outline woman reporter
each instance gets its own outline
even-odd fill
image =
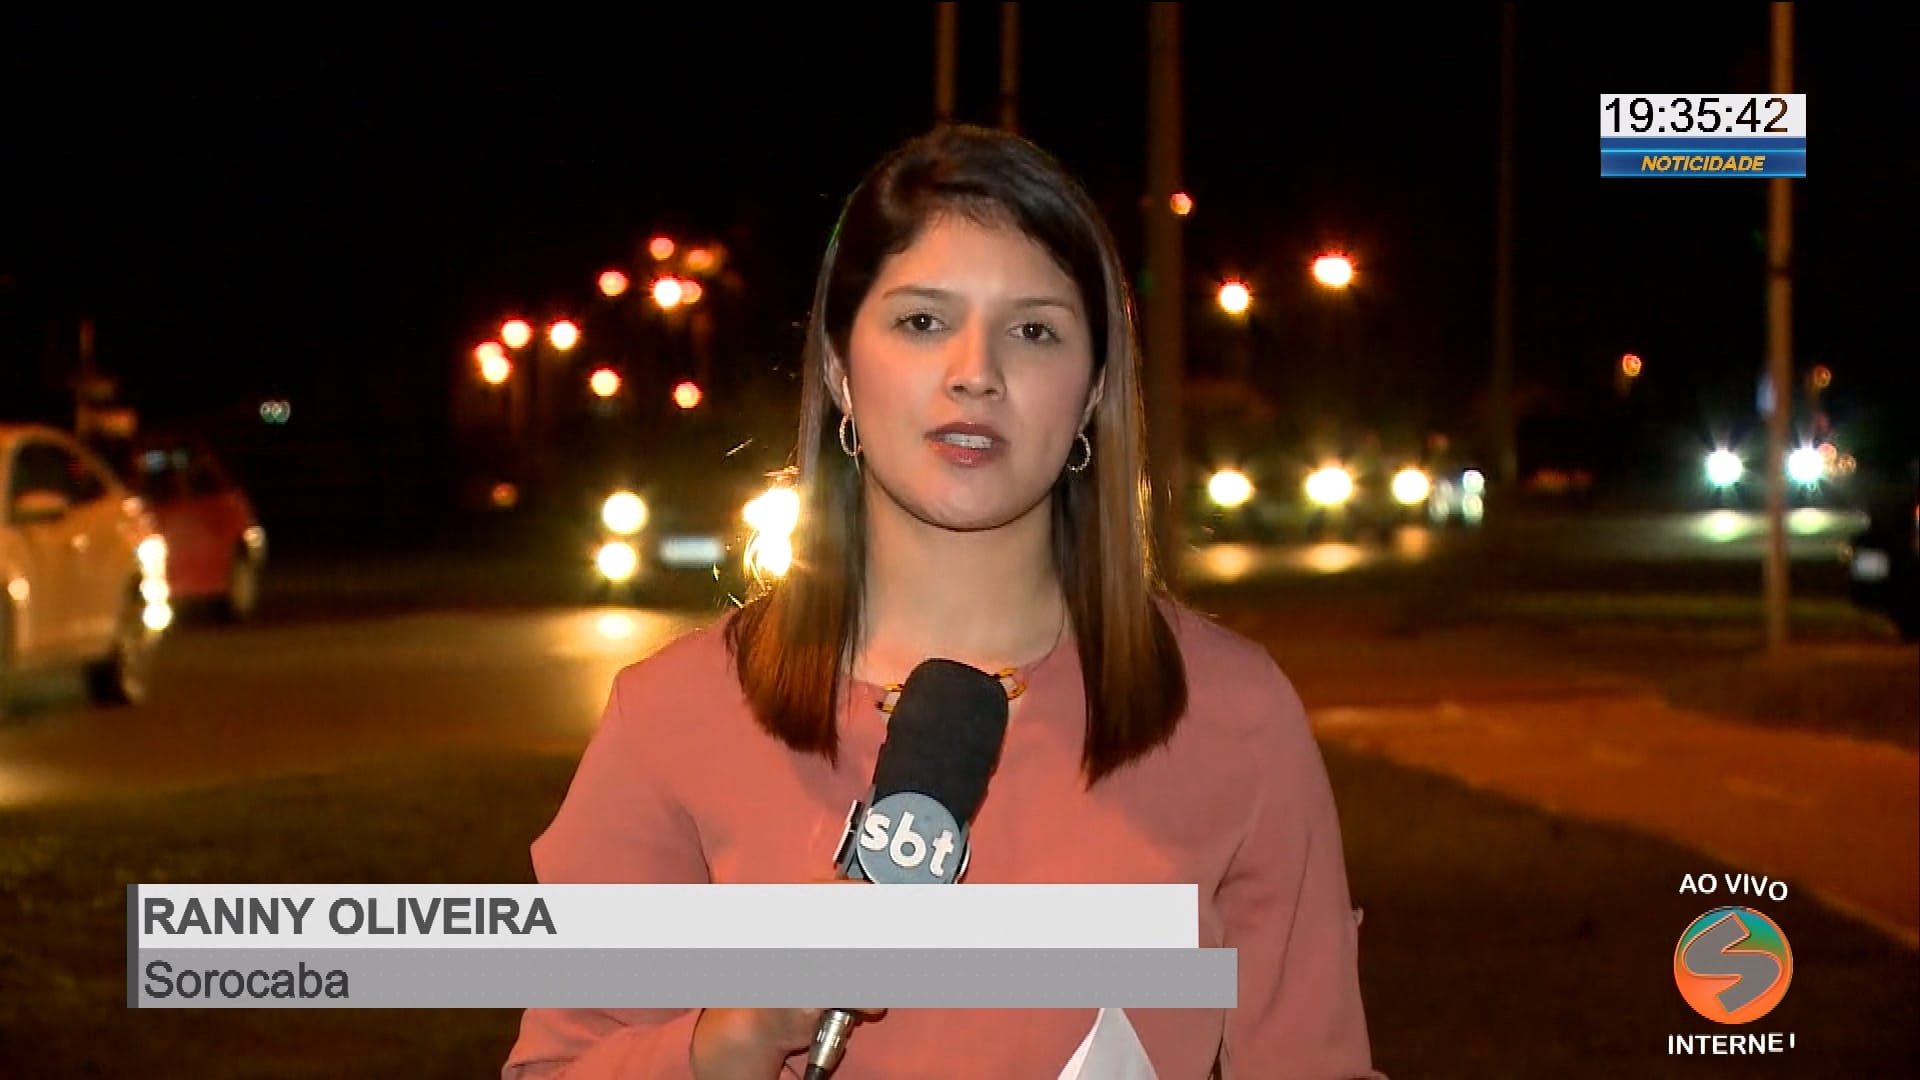
[[[806,346],[798,459],[802,513],[790,575],[720,624],[692,633],[622,672],[557,818],[532,848],[541,882],[804,882],[824,876],[851,803],[868,787],[893,691],[922,660],[944,656],[1002,676],[1011,698],[1007,742],[971,835],[967,882],[1199,883],[1200,944],[1238,949],[1238,1008],[1126,1011],[1159,1077],[1374,1077],[1356,971],[1357,936],[1332,793],[1296,693],[1263,650],[1168,599],[1158,582],[1145,511],[1144,406],[1130,296],[1114,243],[1089,198],[1048,155],[1010,133],[948,126],[909,142],[882,160],[850,197],[820,268]],[[504,1076],[772,1078],[796,1067],[819,1010],[528,1009]],[[1095,1010],[913,1009],[872,1016],[858,1028],[836,1077],[1055,1076],[1092,1025]]]

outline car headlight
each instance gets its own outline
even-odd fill
[[[637,573],[639,564],[638,553],[633,545],[623,540],[615,540],[601,545],[595,556],[595,564],[602,576],[614,584],[622,584],[631,580]]]
[[[1354,489],[1352,474],[1344,467],[1333,465],[1321,468],[1308,476],[1305,487],[1307,497],[1316,504],[1326,507],[1342,506],[1351,499]]]
[[[1432,491],[1431,481],[1425,470],[1411,466],[1398,471],[1391,481],[1391,492],[1396,501],[1407,506],[1417,506],[1428,498]]]
[[[1216,505],[1228,509],[1240,507],[1250,500],[1255,490],[1249,478],[1238,469],[1226,468],[1213,473],[1207,484],[1209,496]]]
[[[1818,484],[1826,473],[1826,461],[1820,451],[1814,448],[1803,446],[1791,452],[1787,457],[1786,466],[1789,478],[1796,483],[1807,486]]]
[[[1715,488],[1726,488],[1738,483],[1744,472],[1744,465],[1739,456],[1730,450],[1722,448],[1714,451],[1707,456],[1705,468],[1708,481]]]
[[[745,569],[750,576],[760,580],[784,578],[791,569],[793,561],[793,550],[790,538],[784,535],[766,533],[757,535],[749,542],[745,554]]]
[[[648,508],[640,497],[630,491],[619,491],[609,496],[602,505],[601,519],[606,528],[616,535],[629,536],[636,534],[644,528],[648,519]]]
[[[165,580],[167,572],[168,547],[163,536],[157,534],[147,536],[138,543],[136,550],[136,557],[144,578]]]
[[[790,486],[778,485],[767,490],[747,503],[743,509],[743,519],[761,537],[790,538],[797,527],[800,510],[800,499],[797,491]]]
[[[173,621],[173,612],[169,604],[163,601],[144,604],[142,615],[143,624],[150,632],[159,633],[168,629]]]

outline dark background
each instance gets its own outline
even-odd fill
[[[470,350],[510,314],[587,313],[600,269],[637,266],[655,230],[726,238],[742,288],[725,314],[723,367],[741,377],[791,377],[814,268],[840,202],[875,157],[932,122],[932,5],[793,8],[683,5],[590,16],[553,9],[348,17],[323,9],[138,17],[16,11],[7,17],[1,103],[8,140],[0,229],[0,415],[69,421],[81,317],[95,321],[97,363],[148,423],[194,424],[220,436],[269,509],[295,473],[330,468],[340,486],[378,493],[388,514],[453,498],[452,386],[471,375]],[[1191,371],[1216,371],[1234,333],[1249,333],[1262,383],[1293,423],[1317,418],[1454,436],[1483,451],[1491,344],[1499,6],[1478,3],[1401,11],[1198,5],[1184,11],[1186,178],[1198,206],[1186,231]],[[1523,467],[1576,462],[1628,479],[1748,430],[1764,351],[1764,183],[1601,180],[1592,114],[1600,92],[1733,93],[1766,90],[1766,9],[1529,5],[1519,14],[1515,312]],[[1795,80],[1809,98],[1809,178],[1796,182],[1794,363],[1834,370],[1827,407],[1864,466],[1898,476],[1914,456],[1916,381],[1903,314],[1914,277],[1912,104],[1897,51],[1917,27],[1893,7],[1800,5]],[[1138,267],[1145,152],[1145,10],[1138,5],[1023,5],[1021,128],[1084,177]],[[961,10],[960,118],[991,124],[996,114],[998,9]],[[1350,251],[1362,275],[1353,293],[1329,304],[1305,278],[1306,262],[1328,247]],[[1257,292],[1252,323],[1229,325],[1210,302],[1215,283],[1245,275]],[[1621,353],[1644,356],[1647,370],[1626,401],[1612,387]],[[265,434],[256,409],[268,397],[292,402],[293,423]]]

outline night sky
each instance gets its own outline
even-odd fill
[[[616,19],[527,6],[509,14],[345,16],[278,9],[235,17],[6,16],[3,101],[8,140],[0,241],[0,417],[64,417],[80,316],[95,320],[99,367],[123,379],[123,396],[154,420],[231,424],[269,395],[291,399],[307,438],[433,463],[447,433],[449,385],[470,368],[469,350],[509,313],[584,310],[601,268],[627,266],[654,230],[728,236],[745,286],[734,364],[792,364],[813,272],[839,202],[878,154],[932,122],[932,4],[626,7]],[[1185,11],[1186,183],[1198,206],[1187,226],[1190,367],[1209,371],[1228,333],[1247,333],[1282,407],[1475,435],[1490,358],[1499,34],[1496,4],[1410,8],[1189,5]],[[1535,433],[1608,421],[1612,371],[1623,351],[1646,358],[1640,393],[1668,427],[1747,425],[1764,352],[1762,181],[1599,179],[1593,108],[1601,92],[1730,93],[1765,91],[1767,16],[1761,5],[1688,11],[1587,4],[1525,6],[1519,17],[1516,274],[1518,375]],[[1809,179],[1796,182],[1796,364],[1831,366],[1836,417],[1895,465],[1914,448],[1916,381],[1909,319],[1917,253],[1909,46],[1919,27],[1896,6],[1799,5],[1797,88],[1809,95]],[[1021,128],[1084,177],[1138,267],[1145,149],[1145,12],[1139,5],[1023,5]],[[962,6],[960,118],[992,123],[997,73],[997,7]],[[1333,313],[1304,281],[1306,261],[1322,247],[1345,247],[1361,265],[1362,285]],[[1255,320],[1236,330],[1209,305],[1213,282],[1244,274],[1256,290]]]

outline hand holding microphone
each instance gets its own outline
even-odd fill
[[[703,1010],[696,1024],[691,1061],[694,1075],[702,1080],[768,1080],[779,1075],[784,1062],[795,1053],[809,1048],[827,1010],[819,1007],[805,1008],[712,1008]],[[877,1020],[885,1015],[885,1009],[847,1009],[859,1023]],[[862,884],[842,877],[820,878],[814,884]]]
[[[703,1010],[695,1028],[691,1062],[693,1074],[701,1080],[771,1080],[780,1075],[783,1064],[791,1055],[810,1047],[827,1010],[822,1008],[723,1008]],[[886,1010],[840,1010],[851,1014],[853,1021],[866,1022],[882,1018]]]

